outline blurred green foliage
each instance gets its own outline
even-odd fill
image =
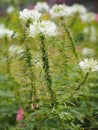
[[[37,2],[41,1],[41,2],[45,0],[20,0],[22,1],[18,0],[0,0],[0,6],[3,5],[3,6],[5,5],[9,5],[13,4],[11,5],[16,4],[17,5],[28,4],[32,3],[33,4]]]

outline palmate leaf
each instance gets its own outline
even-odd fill
[[[76,110],[75,109],[74,107],[71,111],[71,114],[78,120],[82,123],[84,123],[84,114]]]
[[[15,95],[14,88],[15,90],[17,86],[19,86],[16,81],[12,78],[6,77],[8,76],[0,75],[0,97],[1,103],[0,104],[6,100],[6,101],[10,100],[11,102],[14,98],[15,100]]]
[[[15,87],[20,85],[15,81],[16,80],[12,77],[8,77],[7,75],[0,75],[0,87],[2,90],[6,90],[4,89],[13,91],[15,89],[13,88],[17,88]]]
[[[15,119],[17,111],[17,110],[19,107],[16,94],[15,91],[16,93],[17,85],[19,88],[19,84],[14,80],[16,79],[9,77],[5,75],[0,75],[0,129],[3,130],[8,129],[8,127],[15,124]]]
[[[11,117],[13,115],[11,114],[16,114],[17,109],[16,106],[15,106],[12,104],[11,103],[8,107],[7,105],[2,107],[1,105],[0,110],[0,117],[7,117],[5,116]]]

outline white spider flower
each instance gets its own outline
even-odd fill
[[[40,28],[41,32],[45,35],[54,36],[56,35],[57,28],[55,24],[53,22],[49,21],[42,21],[40,24]]]
[[[40,24],[36,21],[32,24],[30,24],[30,35],[31,37],[35,37],[36,35],[40,33],[40,29],[39,28]]]
[[[81,61],[79,64],[79,65],[82,70],[83,71],[87,73],[87,72],[91,72],[98,71],[98,62],[92,58],[93,59],[86,59],[88,58],[84,59],[84,61]]]
[[[5,24],[0,24],[0,30],[5,28]]]
[[[77,12],[81,14],[83,14],[87,12],[87,10],[83,5],[79,4],[75,4],[71,7],[73,8],[73,12]]]
[[[66,11],[66,16],[69,16],[75,13],[75,12],[71,6],[66,6],[65,13]]]
[[[67,6],[64,4],[60,5],[62,4],[56,5],[58,4],[55,4],[50,11],[51,17],[54,18],[59,17],[68,16],[72,14],[72,8]]]
[[[36,10],[43,13],[44,12],[49,12],[50,9],[48,4],[45,2],[37,2],[37,3],[34,8]]]
[[[94,20],[95,20],[95,14],[91,12],[85,12],[87,13],[80,14],[80,17],[83,22],[90,22]]]
[[[83,31],[84,34],[88,34],[90,32],[90,28],[86,26]]]
[[[0,30],[0,39],[2,39],[4,37],[10,38],[14,35],[14,31],[1,27]]]
[[[83,31],[83,32],[85,35],[85,40],[87,40],[89,38],[92,43],[93,42],[96,42],[97,38],[97,34],[96,29],[94,26],[89,26],[91,27],[85,27]],[[89,34],[89,37],[88,36]]]
[[[94,51],[90,48],[85,48],[82,50],[82,54],[86,56],[89,56],[94,54]]]
[[[30,35],[31,37],[35,37],[36,35],[41,33],[45,35],[51,36],[55,36],[57,33],[56,34],[57,29],[56,25],[52,22],[50,21],[43,21],[39,22],[34,22],[34,23],[30,25]]]
[[[14,12],[15,10],[16,9],[12,6],[9,6],[6,11],[9,15],[10,14]]]
[[[97,40],[97,32],[95,27],[93,26],[91,26],[91,32],[90,41],[92,42],[96,42]]]
[[[42,14],[37,11],[38,10],[33,10],[23,9],[23,11],[20,11],[19,15],[19,19],[20,19],[26,22],[28,20],[30,20],[35,21],[40,19],[41,15]]]

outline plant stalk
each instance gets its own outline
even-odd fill
[[[89,73],[90,72],[87,72],[83,80],[78,86],[76,90],[79,90],[81,86],[85,83],[88,77]]]
[[[74,19],[73,17],[71,24],[70,22],[69,28],[72,28],[74,25],[77,19],[78,15],[78,14],[77,12],[74,16]]]
[[[61,18],[63,25],[64,28],[66,33],[67,33],[68,37],[71,42],[72,48],[76,58],[77,58],[78,62],[79,60],[79,59],[75,46],[75,42],[71,33],[69,29],[64,22],[64,20],[65,19]]]
[[[11,75],[11,67],[10,66],[11,62],[9,54],[9,52],[8,48],[9,50],[8,45],[8,40],[6,36],[4,40],[5,40],[5,45],[7,46],[6,50],[5,54],[6,52],[6,60],[7,72],[10,77]]]
[[[36,94],[35,81],[34,82],[35,78],[34,71],[32,68],[33,64],[32,66],[32,60],[31,62],[32,58],[30,49],[27,44],[26,46],[25,44],[25,52],[24,57],[25,63],[26,73],[28,76],[30,80],[30,85],[31,87],[29,97],[29,101],[30,105],[35,103],[36,101]]]
[[[56,98],[54,92],[52,88],[52,80],[49,70],[50,72],[49,67],[49,63],[47,51],[45,44],[45,38],[42,34],[40,38],[41,40],[41,47],[42,57],[43,67],[45,75],[45,78],[47,86],[48,89],[51,97],[51,104],[53,107],[56,106]]]

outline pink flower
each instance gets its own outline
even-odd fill
[[[95,21],[97,21],[98,23],[98,12],[95,17]]]
[[[23,120],[23,109],[21,108],[19,108],[17,112],[16,118],[16,122],[17,121]]]
[[[76,46],[76,50],[79,51],[81,50],[81,47],[80,46]]]

